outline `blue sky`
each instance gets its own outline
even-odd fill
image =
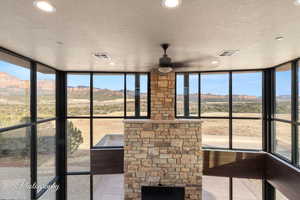
[[[93,83],[95,88],[109,89],[112,90],[123,90],[124,88],[124,76],[122,75],[94,75],[94,83]],[[73,75],[68,75],[68,86],[72,86],[75,87],[80,85],[81,86],[89,86],[90,80],[90,76],[88,75],[75,75],[71,74]],[[135,82],[135,77],[132,75],[127,75],[127,90],[134,90]],[[147,91],[147,76],[145,75],[141,75],[140,78],[140,82],[141,92],[143,93]]]
[[[262,73],[233,73],[233,94],[257,96],[261,96],[261,90],[262,84],[261,79]],[[203,74],[201,80],[201,87],[202,93],[209,93],[223,95],[228,95],[228,74]],[[124,76],[109,75],[104,76],[95,76],[94,81],[94,87],[110,89],[115,90],[119,90],[123,89],[124,80]],[[30,80],[30,73],[29,69],[21,67],[2,61],[0,61],[0,72],[5,72],[22,80]],[[291,73],[290,71],[281,71],[276,73],[276,81],[277,95],[289,95],[291,91],[291,85],[290,81]],[[89,86],[90,79],[88,75],[68,75],[68,86],[76,86],[80,85],[85,86]],[[190,92],[194,93],[198,91],[198,76],[192,75],[190,78]],[[177,78],[177,93],[180,94],[183,92],[183,79],[181,76]],[[38,74],[38,80],[53,80],[55,76],[39,73]],[[133,90],[134,78],[127,76],[127,89]],[[141,91],[145,92],[147,87],[146,82],[146,77],[142,75],[141,80]]]

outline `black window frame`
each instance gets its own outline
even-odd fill
[[[66,139],[65,135],[66,129],[66,122],[69,117],[67,115],[67,73],[88,73],[92,74],[98,72],[72,71],[62,71],[28,57],[19,54],[2,47],[0,47],[1,52],[29,62],[30,62],[30,122],[3,128],[0,128],[0,133],[26,127],[31,127],[30,145],[31,143],[30,160],[31,184],[36,184],[37,176],[37,125],[43,123],[54,120],[56,121],[56,175],[48,184],[49,186],[57,183],[60,187],[56,194],[57,199],[66,199],[67,193],[66,183],[67,181],[66,177],[69,175],[87,175],[91,172],[67,172],[66,167]],[[263,130],[262,134],[263,138],[263,151],[270,153],[284,161],[291,164],[296,167],[300,168],[299,158],[298,129],[300,122],[298,122],[299,115],[298,110],[298,102],[299,98],[298,94],[299,72],[299,58],[265,69],[245,70],[189,72],[190,73],[212,73],[221,72],[230,73],[232,78],[232,72],[251,71],[263,71],[263,77]],[[275,69],[289,62],[292,62],[292,107],[291,111],[292,117],[291,121],[289,122],[292,126],[292,160],[290,161],[273,152],[274,138],[274,122],[279,120],[275,118]],[[52,118],[40,120],[37,119],[37,82],[36,78],[37,68],[36,70],[37,64],[39,64],[52,69],[56,71],[56,116]],[[35,200],[40,198],[47,192],[47,188],[43,188],[39,193],[35,188],[31,188],[31,200]],[[151,80],[148,71],[148,116],[145,118],[150,118],[151,94],[150,82]],[[120,73],[129,74],[136,73],[138,72],[118,72]],[[265,186],[264,193],[268,194],[268,187]],[[79,118],[91,118],[91,116],[81,117]],[[176,110],[176,97],[175,99],[175,112]],[[201,116],[201,112],[199,112],[200,118],[205,118]],[[99,72],[102,73],[113,73],[111,72]],[[131,118],[126,116],[120,118]],[[215,119],[220,117],[211,117]],[[197,117],[188,117],[191,118],[199,118]],[[239,149],[230,149],[233,150],[241,150]],[[139,119],[141,117],[133,117]],[[234,119],[231,115],[231,120]],[[244,151],[246,149],[240,149]],[[210,149],[214,148],[206,148]]]
[[[299,60],[297,59],[276,66],[272,68],[271,79],[271,83],[273,86],[272,91],[272,95],[270,101],[272,104],[273,109],[271,111],[271,122],[272,120],[271,127],[271,144],[270,153],[290,164],[299,168],[300,166],[299,159],[298,136],[299,138],[298,127],[300,124],[298,121],[299,116],[298,109],[299,93],[298,89],[299,89],[298,85],[299,81],[298,73],[299,69]],[[282,118],[277,118],[275,114],[276,110],[276,69],[282,67],[288,64],[291,64],[291,116],[291,120],[281,119]],[[289,159],[280,154],[275,151],[276,130],[275,127],[276,122],[279,122],[291,125],[291,159]]]
[[[0,47],[0,52],[17,58],[26,61],[30,63],[30,118],[30,122],[16,125],[3,128],[0,129],[0,133],[21,128],[30,127],[31,131],[30,138],[30,184],[33,185],[39,184],[37,182],[37,155],[38,157],[37,150],[37,126],[42,123],[45,123],[50,121],[54,121],[57,123],[58,116],[46,119],[41,120],[37,119],[37,65],[41,65],[52,70],[54,70],[56,79],[57,77],[58,70],[46,64],[42,63],[30,58],[14,52],[5,48]],[[58,167],[57,164],[56,153],[55,154],[55,170],[56,175],[51,179],[49,181],[40,191],[37,191],[37,188],[33,187],[30,190],[31,200],[35,200],[41,198],[48,190],[51,185],[57,184],[59,177],[56,171]],[[54,101],[57,101],[57,96],[56,96]],[[55,107],[57,107],[57,102],[55,102]],[[57,146],[57,138],[55,138],[56,144]],[[58,130],[56,126],[56,135]],[[57,94],[57,87],[55,93]]]
[[[90,79],[90,88],[89,86],[90,94],[90,100],[89,98],[90,105],[89,116],[69,116],[67,110],[68,105],[67,101],[68,101],[67,95],[66,96],[64,100],[65,102],[66,117],[66,121],[70,119],[85,119],[90,120],[90,150],[99,149],[123,149],[123,146],[106,146],[100,147],[94,146],[94,142],[93,138],[94,132],[93,133],[94,122],[93,124],[94,119],[150,119],[151,113],[151,80],[149,72],[107,72],[99,71],[87,72],[69,71],[65,73],[66,77],[65,84],[65,90],[67,94],[67,87],[68,75],[77,75],[75,74],[84,75],[89,75]],[[103,75],[108,74],[114,74],[123,75],[124,83],[123,82],[124,88],[123,86],[124,93],[123,98],[124,108],[122,116],[94,116],[94,111],[93,103],[94,99],[93,95],[94,83],[94,74],[99,74]],[[135,116],[127,116],[127,108],[126,104],[127,92],[127,75],[134,75],[135,79],[135,111]],[[141,116],[140,113],[140,75],[147,75],[147,81],[148,79],[147,88],[147,116]],[[67,166],[65,166],[65,171],[66,177],[64,180],[64,185],[67,187],[66,183],[69,176],[74,176],[89,175],[90,179],[90,199],[93,200],[93,184],[94,182],[93,175],[90,170],[88,171],[68,171]],[[68,159],[66,154],[65,156],[65,162],[66,164]],[[65,188],[63,194],[66,195],[67,189]],[[65,155],[67,150],[64,149]],[[63,199],[66,199],[65,195],[64,197]]]
[[[264,108],[265,97],[264,93],[265,93],[264,81],[265,77],[262,69],[254,69],[252,70],[234,70],[218,71],[184,72],[176,72],[175,75],[175,103],[174,107],[175,111],[175,117],[178,119],[224,119],[228,120],[229,124],[229,131],[228,148],[212,147],[201,147],[204,149],[215,149],[224,150],[247,151],[261,151],[264,149],[265,137],[264,139],[265,120],[263,116],[264,112],[263,106]],[[262,110],[261,117],[237,117],[232,115],[232,107],[233,103],[232,98],[232,77],[233,73],[238,73],[240,72],[261,72],[262,74],[262,81],[261,79],[263,85],[261,93],[262,95]],[[214,74],[220,73],[224,74],[228,74],[229,78],[228,79],[228,87],[229,85],[228,91],[229,99],[228,104],[229,107],[228,116],[222,116],[224,117],[216,116],[217,117],[211,116],[202,116],[201,113],[201,75],[204,74],[206,75],[211,73]],[[262,126],[262,145],[261,149],[234,148],[233,147],[233,120],[261,120]],[[184,81],[185,85],[184,87],[188,86],[189,81],[188,80],[189,74],[198,74],[198,88],[199,92],[198,97],[198,116],[189,116],[189,111],[185,108],[189,108],[189,103],[188,98],[189,94],[189,90],[185,88],[184,96],[186,96],[184,102],[184,116],[178,116],[177,113],[177,92],[176,94],[177,88],[177,75],[181,75],[184,74]]]

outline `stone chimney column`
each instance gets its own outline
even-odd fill
[[[154,120],[174,120],[175,118],[175,72],[171,72],[169,73],[163,74],[157,71],[153,71],[152,73],[151,71],[151,119]]]

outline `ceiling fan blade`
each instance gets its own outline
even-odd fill
[[[189,64],[185,62],[173,62],[172,65],[173,68],[189,67]]]

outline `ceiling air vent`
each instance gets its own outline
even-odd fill
[[[220,56],[231,56],[240,51],[238,50],[226,50],[222,51],[219,55]]]
[[[94,56],[99,59],[106,60],[111,60],[111,57],[106,53],[94,53]]]

